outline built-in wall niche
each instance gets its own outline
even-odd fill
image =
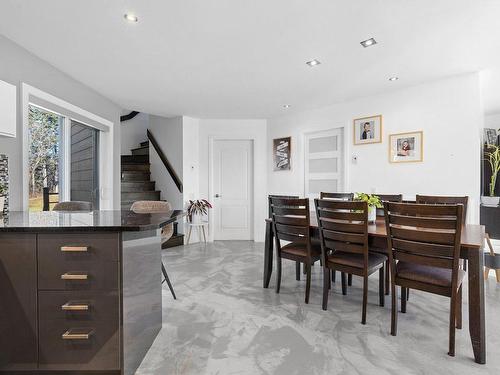
[[[16,104],[17,100],[16,91],[16,86],[10,84],[6,82],[0,80],[0,136],[11,137],[16,137]]]

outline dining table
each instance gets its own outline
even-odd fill
[[[469,330],[475,361],[477,363],[482,364],[486,364],[485,313],[484,276],[484,253],[485,229],[483,225],[469,224],[464,224],[461,233],[461,248],[460,257],[468,262],[467,272],[468,276],[468,298],[469,320]],[[387,233],[384,217],[377,217],[375,222],[369,223],[368,227],[370,251],[375,250],[379,253],[381,249],[387,251]],[[266,219],[266,224],[264,251],[264,262],[263,287],[268,289],[273,269],[273,227],[271,219]],[[311,215],[310,222],[311,238],[319,239],[319,231],[316,217]]]

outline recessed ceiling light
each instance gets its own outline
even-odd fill
[[[138,17],[135,15],[131,13],[126,13],[124,16],[125,19],[130,22],[134,23],[138,22]]]
[[[290,104],[286,104],[282,106],[284,107],[282,108],[287,109],[291,107],[291,105]]]
[[[322,63],[318,60],[314,59],[310,61],[308,61],[305,63],[311,67],[317,66],[318,65]]]
[[[399,78],[395,76],[394,77],[390,77],[389,80],[390,81],[397,81]]]
[[[365,40],[359,43],[362,45],[362,46],[366,48],[375,44],[377,44],[376,40],[374,38],[370,38],[370,39]]]

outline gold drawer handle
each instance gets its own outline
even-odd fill
[[[62,334],[62,339],[67,340],[87,340],[93,335],[94,331],[91,329],[84,331],[85,330],[70,329],[69,330]]]
[[[88,275],[86,274],[70,273],[66,273],[61,275],[61,279],[64,280],[86,280],[88,279]]]
[[[88,250],[88,246],[63,246],[59,249],[63,252],[87,252]]]
[[[88,311],[90,307],[89,304],[83,303],[68,302],[61,306],[61,309],[64,311]]]

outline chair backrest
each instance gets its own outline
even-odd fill
[[[310,222],[309,199],[269,197],[269,204],[271,209],[273,228],[277,251],[281,254],[281,240],[292,242],[298,244],[305,244],[307,247],[307,254],[311,257],[310,234]]]
[[[374,194],[377,195],[382,202],[386,201],[391,202],[402,202],[402,198],[403,198],[402,194]],[[384,216],[384,209],[382,208],[377,208],[376,213],[377,216]]]
[[[138,213],[158,213],[171,211],[172,209],[170,202],[162,201],[136,201],[131,206],[130,210]]]
[[[67,201],[65,202],[60,202],[55,204],[53,208],[53,211],[91,211],[92,207],[91,202],[79,201]]]
[[[324,192],[320,192],[320,199],[328,199],[346,201],[352,201],[354,198],[354,193],[339,193],[335,192],[335,193]]]
[[[268,198],[288,198],[291,199],[299,198],[299,196],[280,195],[279,195],[269,195]],[[272,218],[271,205],[271,201],[268,199],[268,217],[271,218]]]
[[[327,251],[331,250],[364,255],[365,265],[365,270],[368,265],[368,207],[367,202],[355,201],[338,201],[327,199],[315,199],[316,212],[320,236],[323,260],[325,263]]]
[[[465,224],[467,214],[468,196],[434,196],[416,195],[416,204],[438,204],[442,205],[457,204],[463,204],[463,214],[462,223]]]
[[[451,269],[453,273],[452,278],[455,282],[458,270],[463,210],[463,205],[437,205],[384,202],[385,210],[385,218],[387,233],[389,256],[393,273],[395,272],[394,261],[402,261],[422,265]]]

